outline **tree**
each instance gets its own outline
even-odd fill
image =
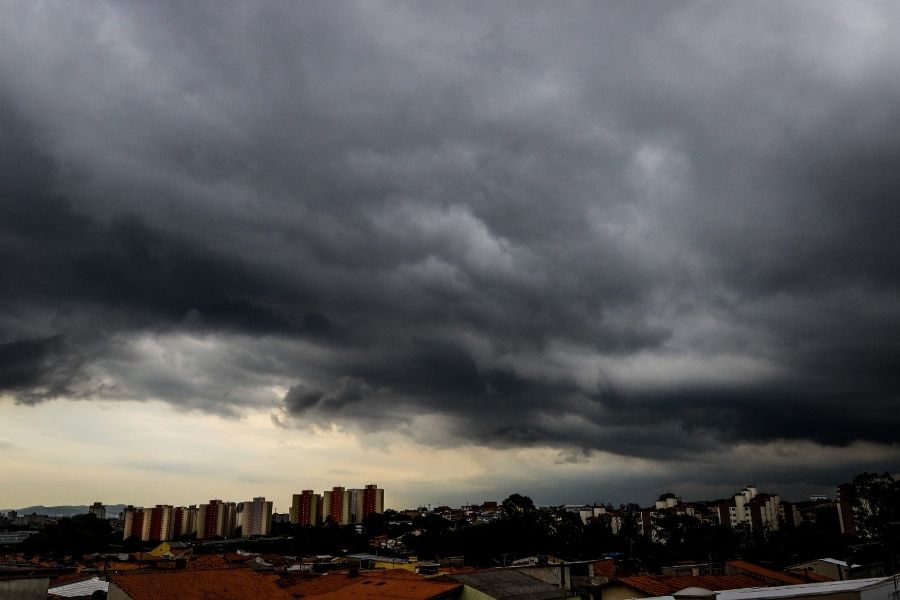
[[[612,520],[609,514],[603,514],[596,517],[589,517],[583,529],[583,538],[579,550],[579,554],[584,557],[593,558],[616,549],[614,545],[615,537],[612,532]]]
[[[555,555],[568,558],[574,558],[579,555],[584,546],[585,526],[579,514],[560,508],[558,508],[551,512],[552,518],[552,525],[550,531],[552,542],[551,550]]]
[[[105,550],[109,543],[111,529],[107,521],[98,519],[90,514],[61,519],[55,524],[47,526],[39,533],[31,536],[20,544],[20,548],[23,552],[30,553],[49,554],[58,559],[68,556],[76,556]]]
[[[508,517],[524,513],[530,513],[535,511],[535,505],[530,497],[514,493],[502,501],[502,509],[504,514]]]
[[[885,541],[888,536],[890,523],[900,521],[900,483],[887,472],[881,474],[864,472],[857,475],[853,478],[854,495],[852,506],[858,534],[862,537],[868,538],[878,541]]]
[[[363,522],[364,530],[369,537],[373,537],[387,534],[389,518],[386,514],[373,512],[363,518]]]
[[[655,512],[652,517],[652,523],[658,543],[668,546],[670,551],[674,552],[682,549],[687,540],[689,530],[699,527],[699,521],[694,516],[683,514],[680,515],[670,511]]]

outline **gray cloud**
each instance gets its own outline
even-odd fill
[[[44,338],[22,339],[0,344],[0,391],[10,393],[15,397],[16,401],[26,404],[33,404],[44,400],[76,395],[71,385],[79,379],[81,362],[79,356],[67,346],[60,335]]]
[[[598,451],[679,460],[739,441],[810,440],[820,445],[896,444],[900,307],[896,193],[900,142],[898,9],[893,3],[755,3],[751,5],[607,3],[592,6],[355,4],[255,5],[97,4],[7,7],[0,35],[0,248],[8,266],[0,283],[0,344],[9,357],[0,371],[0,386],[27,403],[58,396],[160,398],[186,408],[229,414],[264,405],[272,385],[290,389],[271,410],[279,425],[332,423],[366,432],[396,430],[437,445],[557,446],[566,465]],[[176,370],[135,341],[148,339],[178,357]],[[418,431],[414,421],[432,415],[440,430]],[[92,385],[74,394],[76,377]],[[184,339],[203,340],[201,352]]]

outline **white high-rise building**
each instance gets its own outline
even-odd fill
[[[243,503],[242,533],[242,537],[265,535],[269,535],[272,517],[273,507],[272,501],[266,501],[264,497],[256,497],[252,501]]]

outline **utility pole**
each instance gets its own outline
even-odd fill
[[[887,522],[886,533],[886,540],[885,540],[890,558],[892,577],[894,588],[894,595],[897,596],[898,590],[898,577],[896,561],[897,548],[894,531],[900,528],[900,521]]]

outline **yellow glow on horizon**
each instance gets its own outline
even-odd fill
[[[288,512],[292,494],[308,488],[320,493],[336,485],[355,488],[374,482],[386,490],[385,507],[401,509],[430,503],[499,500],[512,491],[530,494],[557,481],[601,482],[626,476],[663,481],[679,463],[605,453],[569,454],[552,447],[497,448],[469,443],[452,447],[434,447],[393,432],[354,433],[337,427],[284,428],[274,424],[269,409],[248,410],[241,418],[223,418],[196,411],[183,411],[163,402],[103,401],[54,401],[26,407],[0,398],[5,426],[0,436],[0,508],[10,509],[36,505],[89,504],[94,501],[140,505],[201,503],[216,498],[241,502],[261,495],[273,501],[278,512]],[[810,442],[773,442],[766,444],[738,444],[726,454],[694,455],[692,459],[708,473],[724,460],[762,468],[775,459],[800,466],[812,454],[837,464],[900,454],[899,448],[860,442],[845,448],[823,448]],[[425,418],[418,426],[438,426]],[[577,502],[604,498],[572,498]]]

